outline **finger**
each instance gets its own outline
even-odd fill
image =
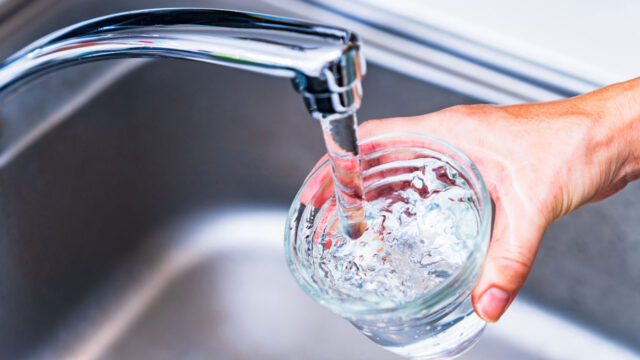
[[[361,133],[368,139],[360,146],[363,162],[363,171],[378,166],[388,164],[390,165],[369,171],[363,179],[366,189],[373,184],[385,184],[376,188],[376,191],[367,191],[368,200],[393,192],[406,189],[412,186],[411,178],[406,181],[395,180],[392,184],[379,183],[381,178],[386,179],[427,170],[424,166],[426,162],[410,160],[435,158],[429,151],[422,151],[421,149],[429,150],[451,156],[456,157],[451,151],[450,147],[437,140],[422,136],[397,136],[372,139],[372,136],[387,134],[391,131],[398,130],[399,126],[406,128],[403,132],[412,131],[422,135],[430,135],[423,132],[425,126],[420,125],[420,121],[425,119],[425,116],[408,118],[399,118],[369,121],[361,125]],[[418,190],[426,195],[430,190],[426,187],[422,187]],[[392,147],[393,151],[387,151]]]
[[[311,205],[318,208],[333,194],[333,183],[331,177],[330,166],[320,167],[327,161],[328,156],[324,155],[316,164],[305,180],[306,184],[303,191],[300,196],[300,203],[307,205]]]
[[[418,122],[423,116],[418,116],[416,117],[403,117],[372,120],[367,120],[360,125],[358,129],[358,137],[362,140],[379,135],[396,132],[403,132],[412,131],[417,132],[417,130],[412,130]]]
[[[316,164],[313,169],[307,177],[304,189],[300,196],[300,202],[305,205],[311,205],[317,208],[321,208],[334,193],[333,178],[330,165],[322,166],[330,158],[326,153]],[[335,172],[335,176],[339,177],[342,181],[342,185],[347,187],[354,188],[355,180],[353,176],[348,176],[348,174]],[[356,196],[361,197],[361,194],[352,194],[342,193],[343,198],[347,199],[351,196]],[[352,202],[355,200],[347,200]]]
[[[493,322],[498,321],[511,303],[523,285],[531,269],[540,243],[546,227],[531,223],[533,216],[522,216],[518,217],[517,212],[508,212],[511,219],[507,219],[507,212],[501,208],[497,208],[492,240],[490,244],[485,263],[481,277],[472,294],[472,300],[476,313],[486,321]]]
[[[422,165],[418,163],[408,163],[399,161],[412,160],[425,157],[425,155],[419,153],[411,148],[429,148],[423,139],[412,137],[393,137],[367,141],[361,145],[362,163],[362,167],[363,171],[362,176],[363,186],[367,191],[366,196],[369,201],[391,194],[399,190],[404,190],[411,186],[411,179],[399,180],[396,176],[402,176],[422,170]]]
[[[324,164],[328,159],[328,154],[325,154],[318,160],[314,166],[305,179],[306,182],[312,174],[317,171],[318,168]]]

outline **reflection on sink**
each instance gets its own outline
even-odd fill
[[[261,209],[253,207],[246,209],[225,210],[201,215],[153,235],[150,243],[155,244],[151,253],[144,250],[131,261],[137,265],[137,271],[127,270],[128,285],[111,289],[108,303],[101,309],[93,309],[94,316],[83,314],[84,324],[74,330],[81,335],[68,344],[57,344],[57,353],[43,353],[42,357],[85,359],[330,359],[400,359],[368,340],[347,322],[314,302],[298,288],[285,265],[282,236],[286,214],[284,209]],[[477,346],[460,358],[465,360],[486,359],[503,360],[566,359],[638,359],[637,354],[573,323],[523,300],[515,303],[503,320],[498,324],[489,326]]]

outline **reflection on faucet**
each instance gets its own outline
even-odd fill
[[[365,64],[360,54],[360,43],[356,34],[343,29],[282,18],[251,13],[206,9],[182,9],[176,8],[135,11],[117,14],[86,21],[57,31],[37,41],[11,57],[0,68],[0,94],[28,80],[51,71],[88,61],[116,58],[135,57],[163,57],[187,59],[225,65],[273,75],[293,78],[295,87],[303,96],[308,109],[315,118],[321,119],[351,113],[359,108],[361,99],[361,80],[365,70]]]

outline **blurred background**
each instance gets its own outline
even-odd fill
[[[318,123],[311,119],[289,81],[202,63],[138,59],[100,62],[73,67],[49,75],[3,100],[0,110],[0,351],[6,359],[398,359],[360,335],[351,325],[313,302],[297,287],[285,266],[282,245],[287,208],[311,167],[324,152]],[[189,6],[235,9],[301,18],[350,28],[361,34],[368,63],[360,120],[422,114],[454,105],[487,102],[501,104],[550,100],[574,95],[638,75],[640,31],[635,23],[640,4],[632,1],[484,1],[280,0],[176,1],[144,0],[1,0],[0,5],[0,56],[4,58],[49,32],[92,17],[141,8]],[[640,359],[640,181],[606,201],[585,207],[553,224],[546,235],[533,270],[521,295],[499,324],[489,326],[481,341],[462,359]]]

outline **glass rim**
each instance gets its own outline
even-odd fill
[[[472,282],[475,287],[474,271],[483,264],[489,242],[491,232],[493,217],[492,201],[485,183],[477,167],[466,154],[447,141],[430,135],[410,132],[392,132],[366,138],[359,141],[359,145],[392,138],[419,138],[439,145],[445,148],[448,153],[437,152],[452,159],[454,168],[463,173],[472,183],[472,187],[478,198],[480,224],[478,232],[472,248],[463,265],[458,268],[454,274],[432,289],[410,301],[397,305],[367,309],[333,301],[317,289],[317,285],[301,273],[305,270],[294,263],[291,245],[291,224],[301,203],[300,198],[308,183],[326,166],[331,165],[328,158],[313,170],[307,177],[295,196],[288,214],[285,230],[285,255],[288,267],[298,284],[312,299],[339,314],[345,316],[379,316],[412,314],[416,312],[424,312],[431,313],[447,306],[449,302],[443,302],[449,298],[451,294],[464,287],[465,283]],[[451,154],[458,158],[452,158]],[[297,233],[297,227],[293,231]]]

